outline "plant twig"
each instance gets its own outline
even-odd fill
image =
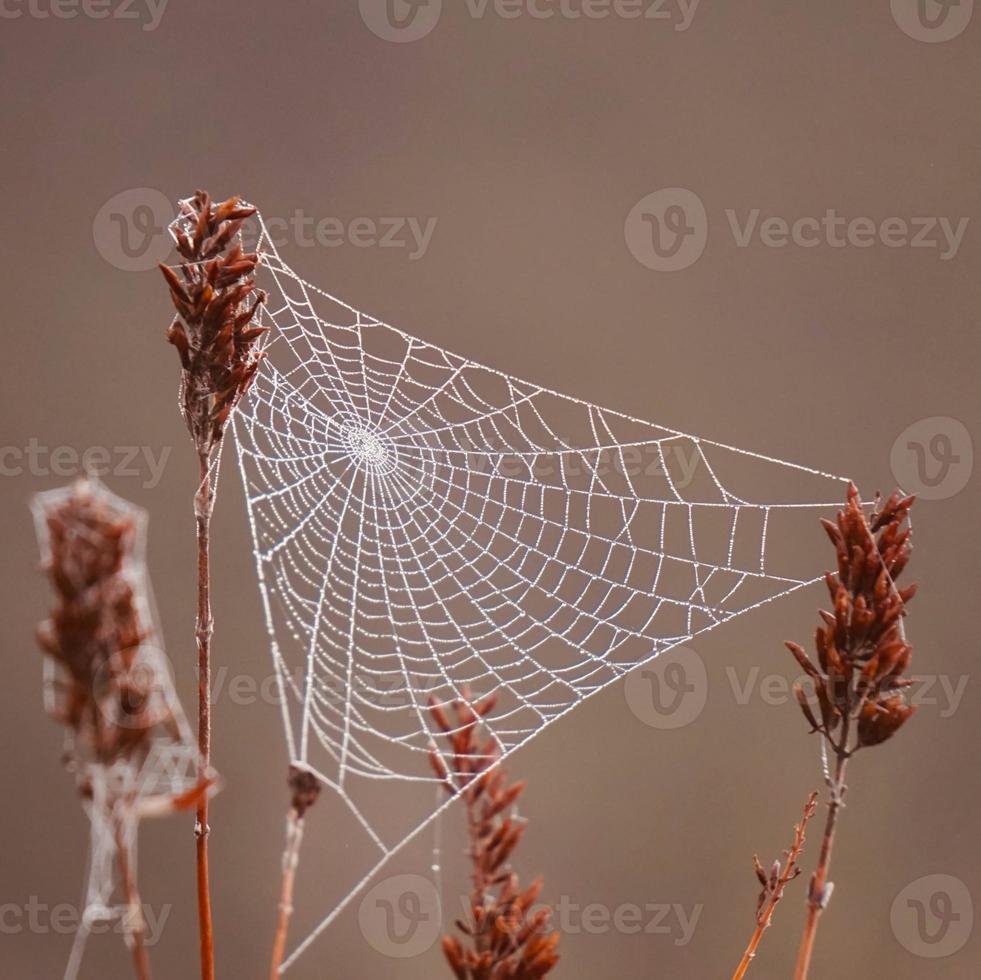
[[[210,603],[209,536],[216,491],[213,464],[230,415],[250,386],[263,356],[256,345],[265,328],[254,326],[253,319],[266,296],[255,288],[254,275],[260,256],[242,252],[239,233],[243,222],[256,212],[235,197],[216,205],[204,191],[183,202],[174,232],[176,246],[182,260],[177,270],[161,265],[177,314],[167,332],[167,339],[177,350],[181,364],[181,410],[197,453],[200,480],[194,498],[197,538],[197,610],[195,631],[198,655],[198,732],[202,780],[210,770],[211,740],[211,643],[214,629]],[[195,828],[201,969],[202,980],[214,980],[214,949],[209,876],[209,809],[206,795],[199,803]]]
[[[770,927],[776,906],[782,898],[786,886],[800,875],[799,861],[806,839],[807,826],[816,812],[818,795],[815,790],[805,805],[801,821],[794,828],[794,839],[790,848],[784,852],[786,863],[782,867],[779,861],[775,861],[768,876],[764,870],[758,856],[754,856],[755,871],[763,889],[759,899],[756,917],[757,925],[732,980],[742,980],[755,956],[765,932]]]
[[[520,782],[508,785],[506,773],[499,767],[500,746],[492,734],[482,742],[479,736],[482,720],[493,710],[497,699],[492,695],[474,702],[465,687],[452,705],[455,718],[451,720],[437,701],[430,700],[430,715],[449,743],[452,772],[435,744],[429,751],[433,770],[451,795],[461,794],[466,808],[472,883],[469,922],[456,921],[457,928],[471,941],[469,949],[449,934],[442,941],[444,955],[457,980],[542,980],[558,962],[559,933],[550,930],[551,910],[534,907],[544,885],[540,877],[523,891],[508,861],[522,838],[526,826],[511,810],[526,786]]]
[[[197,590],[196,639],[198,654],[198,714],[199,780],[207,779],[211,766],[211,665],[210,646],[214,628],[210,600],[210,525],[214,501],[212,478],[208,456],[202,452],[199,456],[200,483],[194,501],[197,536]],[[210,888],[208,841],[210,832],[209,819],[209,796],[204,792],[198,803],[195,822],[197,899],[198,905],[201,970],[202,977],[208,980],[214,979],[214,948]]]
[[[822,738],[824,755],[834,754],[834,769],[825,775],[829,790],[828,811],[817,868],[812,876],[807,899],[807,917],[796,966],[795,980],[807,980],[819,922],[834,889],[828,873],[847,786],[845,780],[848,762],[857,751],[883,743],[893,737],[916,710],[906,702],[904,691],[912,682],[906,674],[913,656],[903,625],[907,605],[917,591],[915,585],[901,589],[895,584],[910,559],[911,547],[907,517],[915,498],[894,493],[885,503],[876,502],[871,518],[867,518],[856,487],[849,485],[847,505],[834,522],[822,522],[837,552],[837,573],[825,575],[834,611],[821,611],[822,624],[815,633],[816,665],[799,644],[789,642],[788,647],[813,684],[817,701],[813,706],[802,685],[795,685],[795,695],[810,728]]]
[[[117,819],[116,834],[117,860],[127,902],[126,925],[126,934],[138,980],[152,980],[149,956],[146,944],[146,926],[142,903],[137,881],[131,865],[129,843],[125,840],[124,829],[121,821]]]
[[[828,881],[828,876],[839,814],[844,805],[843,799],[846,788],[844,781],[848,758],[840,755],[836,762],[834,775],[829,782],[829,795],[828,810],[817,868],[811,879],[807,900],[807,917],[800,947],[794,980],[805,980],[810,967],[820,915],[830,900],[834,884]]]
[[[211,779],[178,796],[158,795],[140,797],[118,791],[120,771],[134,777],[146,765],[159,738],[175,738],[180,731],[172,706],[156,699],[158,680],[142,655],[151,625],[142,619],[138,591],[140,585],[132,567],[136,530],[134,519],[95,480],[82,480],[67,492],[54,491],[58,503],[48,504],[49,495],[40,495],[36,506],[47,536],[47,568],[58,602],[37,633],[41,647],[57,667],[61,697],[54,700],[49,709],[68,729],[66,761],[77,774],[80,795],[94,811],[89,819],[104,821],[112,837],[116,865],[127,903],[127,938],[138,980],[150,980],[150,962],[145,940],[145,924],[133,857],[134,826],[144,816],[163,815],[195,804],[211,787]],[[82,920],[66,976],[76,976],[89,923]]]
[[[290,919],[293,911],[293,893],[304,829],[305,814],[318,800],[321,788],[313,773],[295,766],[290,767],[289,785],[292,792],[291,804],[287,817],[286,842],[283,854],[278,923],[273,945],[270,976],[271,980],[278,980],[284,957]]]

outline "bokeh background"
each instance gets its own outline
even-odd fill
[[[516,375],[681,430],[853,477],[868,495],[899,482],[930,497],[917,506],[914,575],[923,584],[910,621],[921,711],[905,732],[855,763],[832,876],[838,885],[820,932],[814,977],[976,978],[981,950],[972,901],[980,901],[977,628],[980,548],[972,442],[981,430],[978,396],[981,119],[976,111],[981,23],[969,3],[754,3],[504,5],[394,3],[406,27],[392,27],[382,3],[232,0],[94,5],[8,2],[2,18],[4,319],[0,496],[4,515],[0,906],[0,973],[13,979],[60,977],[72,938],[52,922],[52,908],[78,906],[88,833],[69,777],[59,769],[60,731],[42,715],[34,626],[49,604],[26,504],[32,492],[68,482],[83,451],[105,447],[112,463],[106,484],[151,512],[149,565],[184,705],[193,703],[193,456],[176,409],[177,358],[162,338],[170,307],[154,265],[168,203],[200,187],[248,196],[268,216],[337,219],[329,246],[289,231],[280,252],[298,272],[403,329]],[[785,691],[796,670],[781,641],[810,636],[823,592],[814,586],[692,643],[708,672],[704,706],[678,728],[629,710],[622,685],[611,687],[514,756],[510,770],[530,783],[523,809],[531,822],[518,867],[547,876],[546,898],[571,906],[557,978],[710,978],[730,976],[755,922],[754,850],[768,862],[784,847],[808,791],[821,785],[816,746]],[[227,465],[215,525],[216,700],[215,762],[227,785],[214,805],[212,849],[218,950],[222,977],[266,975],[285,805],[285,757],[278,707],[257,693],[271,673],[240,486]],[[196,944],[190,819],[143,827],[143,897],[167,921],[152,954],[159,977],[194,977]],[[396,960],[359,926],[358,901],[287,975],[297,979],[447,977],[438,947]],[[298,924],[313,924],[369,854],[325,805],[313,820],[297,894]],[[686,268],[666,272],[627,217],[641,200],[665,187],[689,190],[704,208],[704,251]],[[741,245],[729,220],[821,218],[830,210],[861,222],[841,244],[775,246],[757,233]],[[802,923],[805,881],[791,888],[750,976],[789,977]],[[451,920],[467,880],[456,813],[443,821],[443,901]],[[383,247],[356,219],[436,221],[427,246]],[[126,977],[129,962],[116,936],[93,940],[83,977]],[[394,863],[391,874],[427,874],[432,840],[428,834]],[[919,243],[904,238],[888,219],[930,218]],[[644,931],[620,926],[644,908]],[[829,560],[814,526],[815,562]]]

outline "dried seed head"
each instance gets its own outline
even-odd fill
[[[910,561],[911,545],[907,517],[915,499],[895,493],[868,518],[856,488],[850,484],[847,503],[834,522],[822,521],[836,552],[837,572],[825,576],[833,611],[820,611],[822,623],[815,632],[816,665],[798,643],[787,644],[799,664],[814,682],[820,716],[820,724],[804,692],[795,688],[796,698],[809,724],[831,742],[838,754],[847,755],[862,747],[878,744],[891,738],[913,713],[900,692],[911,683],[906,675],[913,654],[902,629],[906,606],[915,593],[915,585],[900,590],[895,582]],[[847,745],[834,740],[843,718],[853,721],[854,742]]]
[[[309,770],[291,765],[289,771],[288,784],[292,795],[291,806],[296,813],[298,818],[302,820],[307,812],[318,800],[321,790],[321,785],[315,774]]]
[[[508,863],[526,831],[526,824],[512,812],[526,785],[521,781],[508,785],[506,774],[499,768],[500,748],[494,739],[482,737],[483,721],[497,704],[494,695],[476,701],[467,688],[448,706],[432,699],[429,710],[436,727],[442,731],[450,750],[444,757],[434,745],[429,757],[436,777],[445,782],[450,792],[460,795],[466,808],[472,866],[473,888],[470,899],[470,921],[456,924],[470,944],[465,948],[454,936],[443,937],[443,953],[457,980],[538,980],[550,973],[558,961],[558,933],[548,933],[551,914],[549,909],[532,909],[544,885],[539,878],[523,891]],[[445,708],[452,707],[452,719]]]
[[[162,264],[161,268],[178,315],[168,329],[167,340],[177,348],[182,370],[181,397],[182,412],[199,454],[209,458],[221,439],[232,410],[251,385],[263,355],[256,345],[266,329],[253,322],[266,295],[255,287],[255,271],[260,259],[257,253],[244,253],[239,239],[242,223],[257,212],[235,197],[216,205],[206,192],[200,191],[182,203],[173,232],[178,253],[182,259],[176,270]]]
[[[160,724],[175,731],[176,723],[168,706],[159,697],[159,680],[141,655],[149,624],[144,624],[128,565],[133,556],[136,535],[133,518],[111,505],[111,498],[95,481],[81,480],[67,491],[56,492],[57,503],[37,505],[46,537],[46,570],[57,599],[48,619],[40,624],[37,637],[42,651],[59,667],[61,696],[50,710],[69,731],[73,748],[72,763],[82,760],[108,766],[120,760],[139,762],[150,752],[153,730]]]

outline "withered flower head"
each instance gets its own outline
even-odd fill
[[[160,266],[178,314],[167,332],[167,339],[177,348],[182,368],[181,404],[184,417],[199,454],[210,457],[220,440],[230,414],[251,384],[263,355],[255,345],[267,328],[254,325],[254,318],[266,295],[255,288],[255,271],[260,259],[257,253],[244,253],[239,235],[243,222],[257,212],[234,197],[216,205],[203,190],[182,203],[174,229],[176,248],[182,259],[177,271],[165,265]]]
[[[549,931],[551,910],[534,907],[544,885],[540,877],[524,890],[508,863],[527,826],[510,811],[526,786],[521,782],[508,785],[507,774],[498,764],[501,750],[494,737],[480,738],[481,721],[492,711],[497,700],[493,695],[474,702],[466,689],[452,704],[453,721],[441,705],[431,699],[430,714],[449,746],[450,767],[434,745],[430,755],[433,770],[451,795],[461,795],[467,814],[473,887],[470,899],[470,922],[456,921],[457,928],[470,940],[467,947],[453,936],[443,936],[443,953],[458,980],[538,980],[550,973],[558,961],[559,933]]]
[[[94,481],[82,480],[41,511],[47,538],[46,569],[57,599],[49,618],[40,625],[37,638],[43,651],[60,668],[58,682],[64,691],[53,710],[56,718],[68,728],[78,752],[91,761],[107,765],[121,759],[140,758],[150,750],[150,731],[160,723],[171,724],[174,719],[163,716],[154,677],[141,661],[140,652],[146,636],[127,565],[136,542],[133,518],[113,507],[108,496]]]
[[[306,813],[317,801],[321,792],[321,784],[315,774],[310,770],[291,765],[289,769],[288,784],[291,794],[291,809],[296,812],[298,819],[303,819]]]
[[[910,559],[911,547],[907,517],[915,498],[894,494],[867,518],[856,488],[850,484],[847,504],[835,521],[822,522],[837,552],[837,572],[825,575],[833,610],[820,612],[823,623],[815,631],[816,665],[798,643],[786,644],[815,686],[817,715],[800,684],[794,690],[807,721],[830,742],[838,753],[847,756],[862,747],[878,744],[892,737],[916,709],[907,703],[903,691],[913,682],[906,676],[913,652],[901,628],[907,605],[917,591],[914,584],[900,590],[896,583]]]

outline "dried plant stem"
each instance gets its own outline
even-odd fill
[[[304,822],[307,811],[316,803],[321,791],[321,785],[313,772],[298,765],[290,765],[288,777],[291,799],[286,822],[286,839],[282,863],[282,873],[277,928],[273,944],[270,973],[271,980],[278,980],[284,957],[290,919],[293,911],[293,894],[304,828]]]
[[[755,956],[764,934],[771,924],[775,908],[782,898],[787,885],[800,875],[799,862],[806,839],[806,830],[816,811],[818,794],[813,792],[805,805],[801,822],[795,826],[793,843],[785,853],[786,863],[781,871],[779,863],[775,863],[768,879],[757,857],[755,861],[757,869],[763,888],[757,911],[757,926],[752,936],[734,975],[732,980],[742,980]]]
[[[846,752],[838,752],[834,774],[829,780],[829,804],[818,864],[810,883],[806,921],[795,972],[795,980],[806,980],[809,971],[820,918],[831,896],[828,878],[837,824],[846,788],[845,779],[848,757]],[[845,718],[843,728],[843,744],[847,743],[848,725],[849,720]]]
[[[434,773],[451,795],[462,795],[466,808],[472,887],[469,921],[457,920],[456,925],[469,944],[466,948],[455,936],[445,935],[442,942],[444,954],[456,980],[542,980],[558,963],[559,932],[550,930],[551,909],[534,907],[544,886],[541,877],[524,890],[508,861],[522,839],[527,824],[515,813],[515,804],[526,786],[522,781],[508,785],[507,775],[498,764],[502,753],[500,742],[488,731],[484,737],[485,718],[495,707],[497,698],[492,694],[474,702],[466,685],[457,699],[447,704],[430,698],[430,716],[447,741],[450,755],[444,756],[434,742],[429,756]],[[454,720],[443,710],[452,707]]]
[[[133,872],[129,856],[130,852],[121,827],[117,825],[116,835],[117,859],[127,901],[127,935],[133,961],[134,969],[138,980],[152,980],[149,956],[145,940],[145,922],[141,899],[136,878]]]
[[[908,564],[912,548],[907,515],[916,498],[894,492],[884,503],[878,497],[871,514],[867,516],[856,486],[849,484],[847,504],[834,521],[821,521],[836,551],[837,571],[825,573],[833,611],[820,611],[821,622],[815,633],[816,662],[795,641],[786,644],[812,683],[817,702],[813,704],[802,683],[794,686],[796,699],[812,731],[821,737],[825,779],[829,789],[828,811],[817,868],[811,878],[807,901],[807,916],[795,972],[795,980],[807,979],[821,915],[829,903],[834,885],[829,879],[830,863],[846,789],[845,778],[848,761],[855,752],[889,741],[914,714],[917,706],[909,704],[904,692],[913,682],[908,673],[912,655],[903,623],[908,603],[916,593],[916,585],[900,588],[895,583]],[[834,772],[828,772],[828,750],[835,758]]]
[[[209,454],[203,451],[199,456],[200,481],[194,503],[197,531],[198,561],[198,581],[196,635],[198,654],[198,728],[200,780],[207,780],[210,770],[211,716],[211,663],[210,652],[213,627],[210,599],[210,525],[214,502],[214,495]],[[203,793],[198,804],[195,825],[201,974],[203,980],[214,980],[214,945],[210,890],[208,845],[210,832],[208,793]]]
[[[304,828],[304,820],[296,809],[291,808],[287,817],[286,843],[283,855],[278,924],[273,946],[270,976],[271,980],[278,980],[284,957],[290,919],[293,911],[293,892]]]
[[[206,192],[200,191],[182,203],[173,231],[180,262],[176,269],[161,265],[177,315],[167,331],[167,340],[176,348],[181,364],[181,411],[198,455],[200,480],[194,503],[197,526],[198,562],[198,592],[196,632],[199,666],[199,740],[202,780],[209,774],[211,730],[210,709],[211,670],[210,649],[213,627],[210,604],[209,535],[215,492],[211,468],[231,414],[253,381],[263,356],[256,346],[268,329],[253,322],[266,297],[255,285],[255,270],[259,263],[258,253],[244,254],[241,245],[241,226],[256,211],[235,197],[216,204]],[[208,800],[199,801],[196,826],[197,878],[202,980],[214,980],[214,958],[208,860]]]

